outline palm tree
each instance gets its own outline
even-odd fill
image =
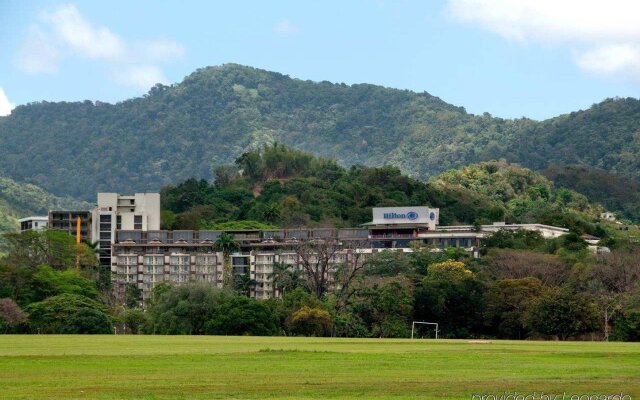
[[[283,298],[286,291],[293,290],[302,285],[302,280],[301,271],[297,268],[295,266],[279,262],[273,264],[273,271],[270,275],[273,282],[274,296],[277,289],[281,292],[280,294]]]
[[[252,286],[256,284],[256,281],[250,277],[249,272],[241,275],[236,276],[234,280],[234,289],[239,293],[245,296],[250,297],[250,290]]]
[[[232,269],[230,259],[230,253],[240,250],[240,243],[236,241],[232,235],[225,232],[223,232],[217,239],[214,244],[214,249],[223,252],[223,286],[230,286],[234,282],[232,278]]]

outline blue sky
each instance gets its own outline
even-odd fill
[[[11,106],[42,100],[54,101],[97,100],[115,102],[146,93],[153,82],[176,83],[199,67],[232,62],[280,72],[297,78],[349,83],[368,83],[428,92],[475,114],[486,112],[505,118],[524,117],[542,119],[585,108],[608,97],[640,97],[640,24],[635,20],[640,11],[634,1],[610,0],[606,2],[565,0],[560,6],[551,0],[331,1],[117,1],[32,2],[4,0],[0,1],[0,114],[9,112]]]

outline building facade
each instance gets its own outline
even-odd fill
[[[40,231],[47,228],[49,223],[49,220],[47,216],[32,216],[19,219],[20,227],[20,232],[33,231]]]
[[[160,193],[137,193],[132,196],[125,196],[115,193],[97,193],[97,206],[91,213],[92,220],[91,229],[91,236],[94,242],[98,242],[98,248],[100,264],[106,267],[111,267],[112,246],[115,242],[117,230],[131,230],[144,231],[160,229]]]
[[[252,298],[265,299],[282,296],[275,282],[278,269],[284,265],[304,273],[313,270],[313,263],[324,257],[324,277],[328,285],[340,285],[334,278],[339,267],[362,265],[367,256],[386,250],[411,252],[413,242],[425,245],[436,251],[449,247],[464,248],[476,257],[483,238],[501,230],[526,230],[539,232],[544,238],[553,238],[569,233],[567,229],[539,224],[508,224],[439,226],[439,209],[426,207],[390,207],[372,208],[372,221],[357,228],[335,229],[327,228],[309,229],[305,228],[291,229],[202,231],[180,230],[172,231],[160,230],[160,195],[156,193],[137,193],[131,197],[112,193],[98,193],[97,207],[91,211],[50,211],[47,223],[50,228],[64,230],[75,236],[77,218],[81,219],[81,239],[98,244],[100,265],[110,268],[115,292],[123,296],[128,285],[133,285],[142,290],[143,302],[148,299],[154,287],[161,283],[180,284],[195,281],[205,282],[218,287],[241,280],[248,285],[247,294]],[[239,251],[228,256],[216,250],[215,242],[223,232],[231,235],[240,245]],[[21,220],[21,229],[35,229],[35,216]]]
[[[93,243],[91,231],[92,219],[91,211],[78,210],[74,211],[64,210],[55,210],[53,211],[49,211],[48,218],[48,225],[49,229],[60,230],[64,231],[75,237],[77,232],[77,219],[80,218],[80,228],[81,240]]]
[[[328,256],[327,282],[335,285],[334,274],[339,266],[354,266],[365,261],[368,256],[386,250],[409,252],[413,251],[410,245],[413,241],[428,246],[434,251],[449,247],[458,247],[466,249],[476,257],[483,238],[500,230],[522,230],[536,231],[546,238],[554,238],[567,233],[568,229],[539,224],[508,224],[500,223],[478,226],[465,225],[437,227],[438,210],[426,208],[403,208],[395,211],[374,209],[373,221],[360,228],[338,229],[289,229],[224,231],[233,236],[240,246],[240,251],[230,255],[226,269],[232,280],[243,277],[251,282],[248,294],[253,298],[266,299],[283,295],[275,283],[276,266],[285,265],[305,273],[315,257]],[[203,281],[221,287],[225,281],[225,262],[223,254],[215,250],[215,242],[223,231],[164,231],[116,230],[111,267],[117,292],[123,293],[127,284],[134,284],[143,291],[143,298],[147,300],[156,284],[163,282],[179,284],[191,281]],[[334,246],[329,253],[320,254],[328,246]],[[420,215],[425,215],[427,219],[421,219]],[[418,216],[409,214],[414,211]],[[382,214],[382,219],[375,217]]]

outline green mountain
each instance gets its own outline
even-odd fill
[[[477,116],[428,94],[364,84],[350,85],[299,80],[280,74],[232,64],[197,70],[178,84],[170,86],[156,85],[147,95],[115,104],[96,102],[40,102],[17,107],[10,116],[0,118],[0,172],[18,181],[33,183],[53,193],[91,200],[97,191],[133,192],[151,190],[192,177],[210,179],[215,166],[231,163],[246,150],[267,143],[278,142],[337,160],[342,165],[360,164],[374,166],[389,164],[418,179],[426,179],[446,170],[481,161],[501,158],[535,169],[542,169],[552,164],[576,164],[593,166],[625,175],[640,177],[640,101],[632,98],[607,100],[588,109],[540,122],[527,119],[504,120],[487,114]]]
[[[16,182],[9,178],[0,176],[0,235],[4,233],[14,231],[19,229],[18,218],[35,215],[47,215],[48,209],[89,209],[90,204],[67,197],[57,197],[32,184],[25,184]]]
[[[565,166],[553,165],[541,172],[559,187],[565,187],[583,193],[592,201],[600,203],[609,210],[617,212],[619,218],[625,218],[634,221],[640,221],[640,181],[632,178],[621,176],[599,169],[582,166]]]
[[[410,204],[426,204],[440,208],[440,224],[445,225],[460,223],[488,223],[499,221],[518,223],[539,222],[567,227],[577,232],[597,233],[596,220],[601,208],[591,205],[585,196],[565,188],[556,189],[551,181],[539,174],[516,165],[498,161],[489,161],[445,172],[427,183],[408,177],[394,167],[371,167],[355,166],[347,169],[330,160],[320,158],[275,144],[247,152],[237,159],[236,163],[216,170],[216,180],[213,184],[204,180],[190,179],[178,185],[165,187],[162,191],[163,223],[167,229],[188,229],[209,228],[231,221],[241,221],[246,227],[251,222],[283,227],[314,226],[323,227],[353,227],[370,221],[372,206],[400,206]]]

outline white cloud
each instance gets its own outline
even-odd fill
[[[142,88],[149,88],[158,83],[166,84],[168,80],[160,68],[152,65],[137,65],[124,68],[113,73],[113,79],[119,83],[128,86],[134,86]]]
[[[44,13],[43,20],[49,22],[55,33],[60,41],[75,51],[87,57],[95,59],[116,60],[122,57],[125,52],[124,44],[120,38],[105,27],[94,27],[80,15],[79,11],[75,5],[69,4],[61,6],[51,13]]]
[[[160,39],[141,43],[136,47],[140,47],[143,53],[148,59],[156,61],[166,61],[176,59],[182,57],[184,54],[184,49],[182,45],[175,41],[167,39]]]
[[[636,77],[640,76],[639,72],[638,55],[640,51],[640,24],[637,19],[640,14],[640,2],[632,0],[610,0],[606,1],[586,0],[449,0],[447,10],[456,19],[464,23],[470,23],[496,33],[509,40],[561,45],[567,45],[573,49],[578,66],[590,72],[605,73],[621,73]]]
[[[605,74],[621,72],[633,77],[640,79],[640,46],[631,44],[623,44],[619,45],[611,45],[599,47],[585,52],[577,56],[577,63],[583,69],[594,73]]]
[[[294,34],[298,32],[298,28],[292,22],[287,19],[283,19],[277,23],[274,29],[276,33],[282,36],[288,36]]]
[[[25,42],[18,56],[17,62],[19,67],[24,71],[30,74],[49,73],[55,73],[58,69],[58,61],[60,57],[60,52],[43,30],[34,25],[30,28]]]
[[[31,27],[17,59],[17,64],[24,72],[34,74],[58,72],[60,62],[65,59],[76,58],[93,60],[102,64],[108,72],[109,77],[119,84],[147,88],[158,82],[166,83],[167,79],[159,64],[167,63],[184,56],[184,47],[177,42],[169,39],[157,39],[130,41],[125,40],[105,26],[96,26],[82,16],[78,8],[72,4],[66,4],[41,13],[38,23]]]
[[[8,116],[15,107],[15,104],[11,103],[5,93],[3,89],[4,88],[0,88],[0,116]]]

